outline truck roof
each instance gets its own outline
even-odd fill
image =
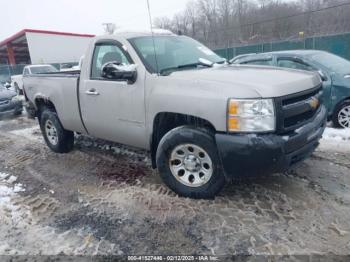
[[[119,36],[120,36],[127,39],[138,37],[148,36],[152,36],[152,32],[153,30],[153,35],[158,36],[162,35],[169,36],[173,36],[177,35],[168,30],[162,29],[153,29],[152,31],[150,30],[141,30],[133,31],[129,30],[125,31],[117,31],[112,35]],[[111,37],[111,35],[103,35],[97,37],[98,39],[101,38]]]

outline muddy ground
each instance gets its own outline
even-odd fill
[[[43,142],[37,122],[23,116],[13,119],[3,119],[0,124],[0,255],[45,255],[66,254],[70,255],[153,254],[205,254],[210,255],[245,254],[301,255],[306,254],[327,254],[350,255],[350,140],[339,141],[323,140],[320,147],[311,158],[290,172],[246,180],[240,180],[228,185],[215,200],[195,200],[180,198],[163,185],[156,171],[151,170],[148,155],[142,151],[82,136],[77,137],[74,151],[68,154],[56,154],[50,151]]]

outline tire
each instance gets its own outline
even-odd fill
[[[341,102],[336,108],[333,114],[332,119],[333,125],[338,128],[350,128],[350,100],[346,100],[346,101]],[[341,120],[342,118],[343,120],[343,121]],[[347,121],[346,120],[347,117]]]
[[[212,135],[207,132],[189,127],[183,126],[174,129],[165,134],[158,146],[156,156],[156,162],[161,177],[163,181],[168,187],[181,196],[199,199],[212,199],[221,191],[224,186],[226,181],[220,165],[220,161],[215,142]],[[193,152],[190,151],[192,146]],[[183,156],[181,151],[183,151]]]
[[[36,112],[35,108],[28,103],[25,103],[25,110],[27,114],[27,117],[31,119],[35,119],[36,113]]]
[[[15,117],[16,116],[18,116],[22,114],[23,109],[21,109],[14,112]]]
[[[49,109],[44,109],[41,114],[39,119],[41,131],[46,143],[51,150],[57,153],[65,153],[69,152],[73,149],[74,145],[74,133],[70,131],[65,130],[60,122],[56,112]]]

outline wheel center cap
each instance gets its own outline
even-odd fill
[[[184,160],[184,164],[185,168],[189,171],[198,171],[200,167],[200,162],[198,158],[196,156],[192,155],[187,155]]]

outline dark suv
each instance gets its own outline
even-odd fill
[[[0,117],[5,114],[12,114],[17,115],[21,114],[23,109],[22,105],[22,101],[20,99],[17,95],[16,92],[9,90],[1,84],[0,85]]]
[[[255,54],[240,55],[231,60],[232,64],[251,65],[274,66],[301,70],[314,71],[318,71],[323,81],[323,99],[328,111],[328,118],[333,121],[335,127],[350,128],[350,61],[347,60],[335,55],[324,51],[312,50],[292,50],[290,51],[285,51]]]

